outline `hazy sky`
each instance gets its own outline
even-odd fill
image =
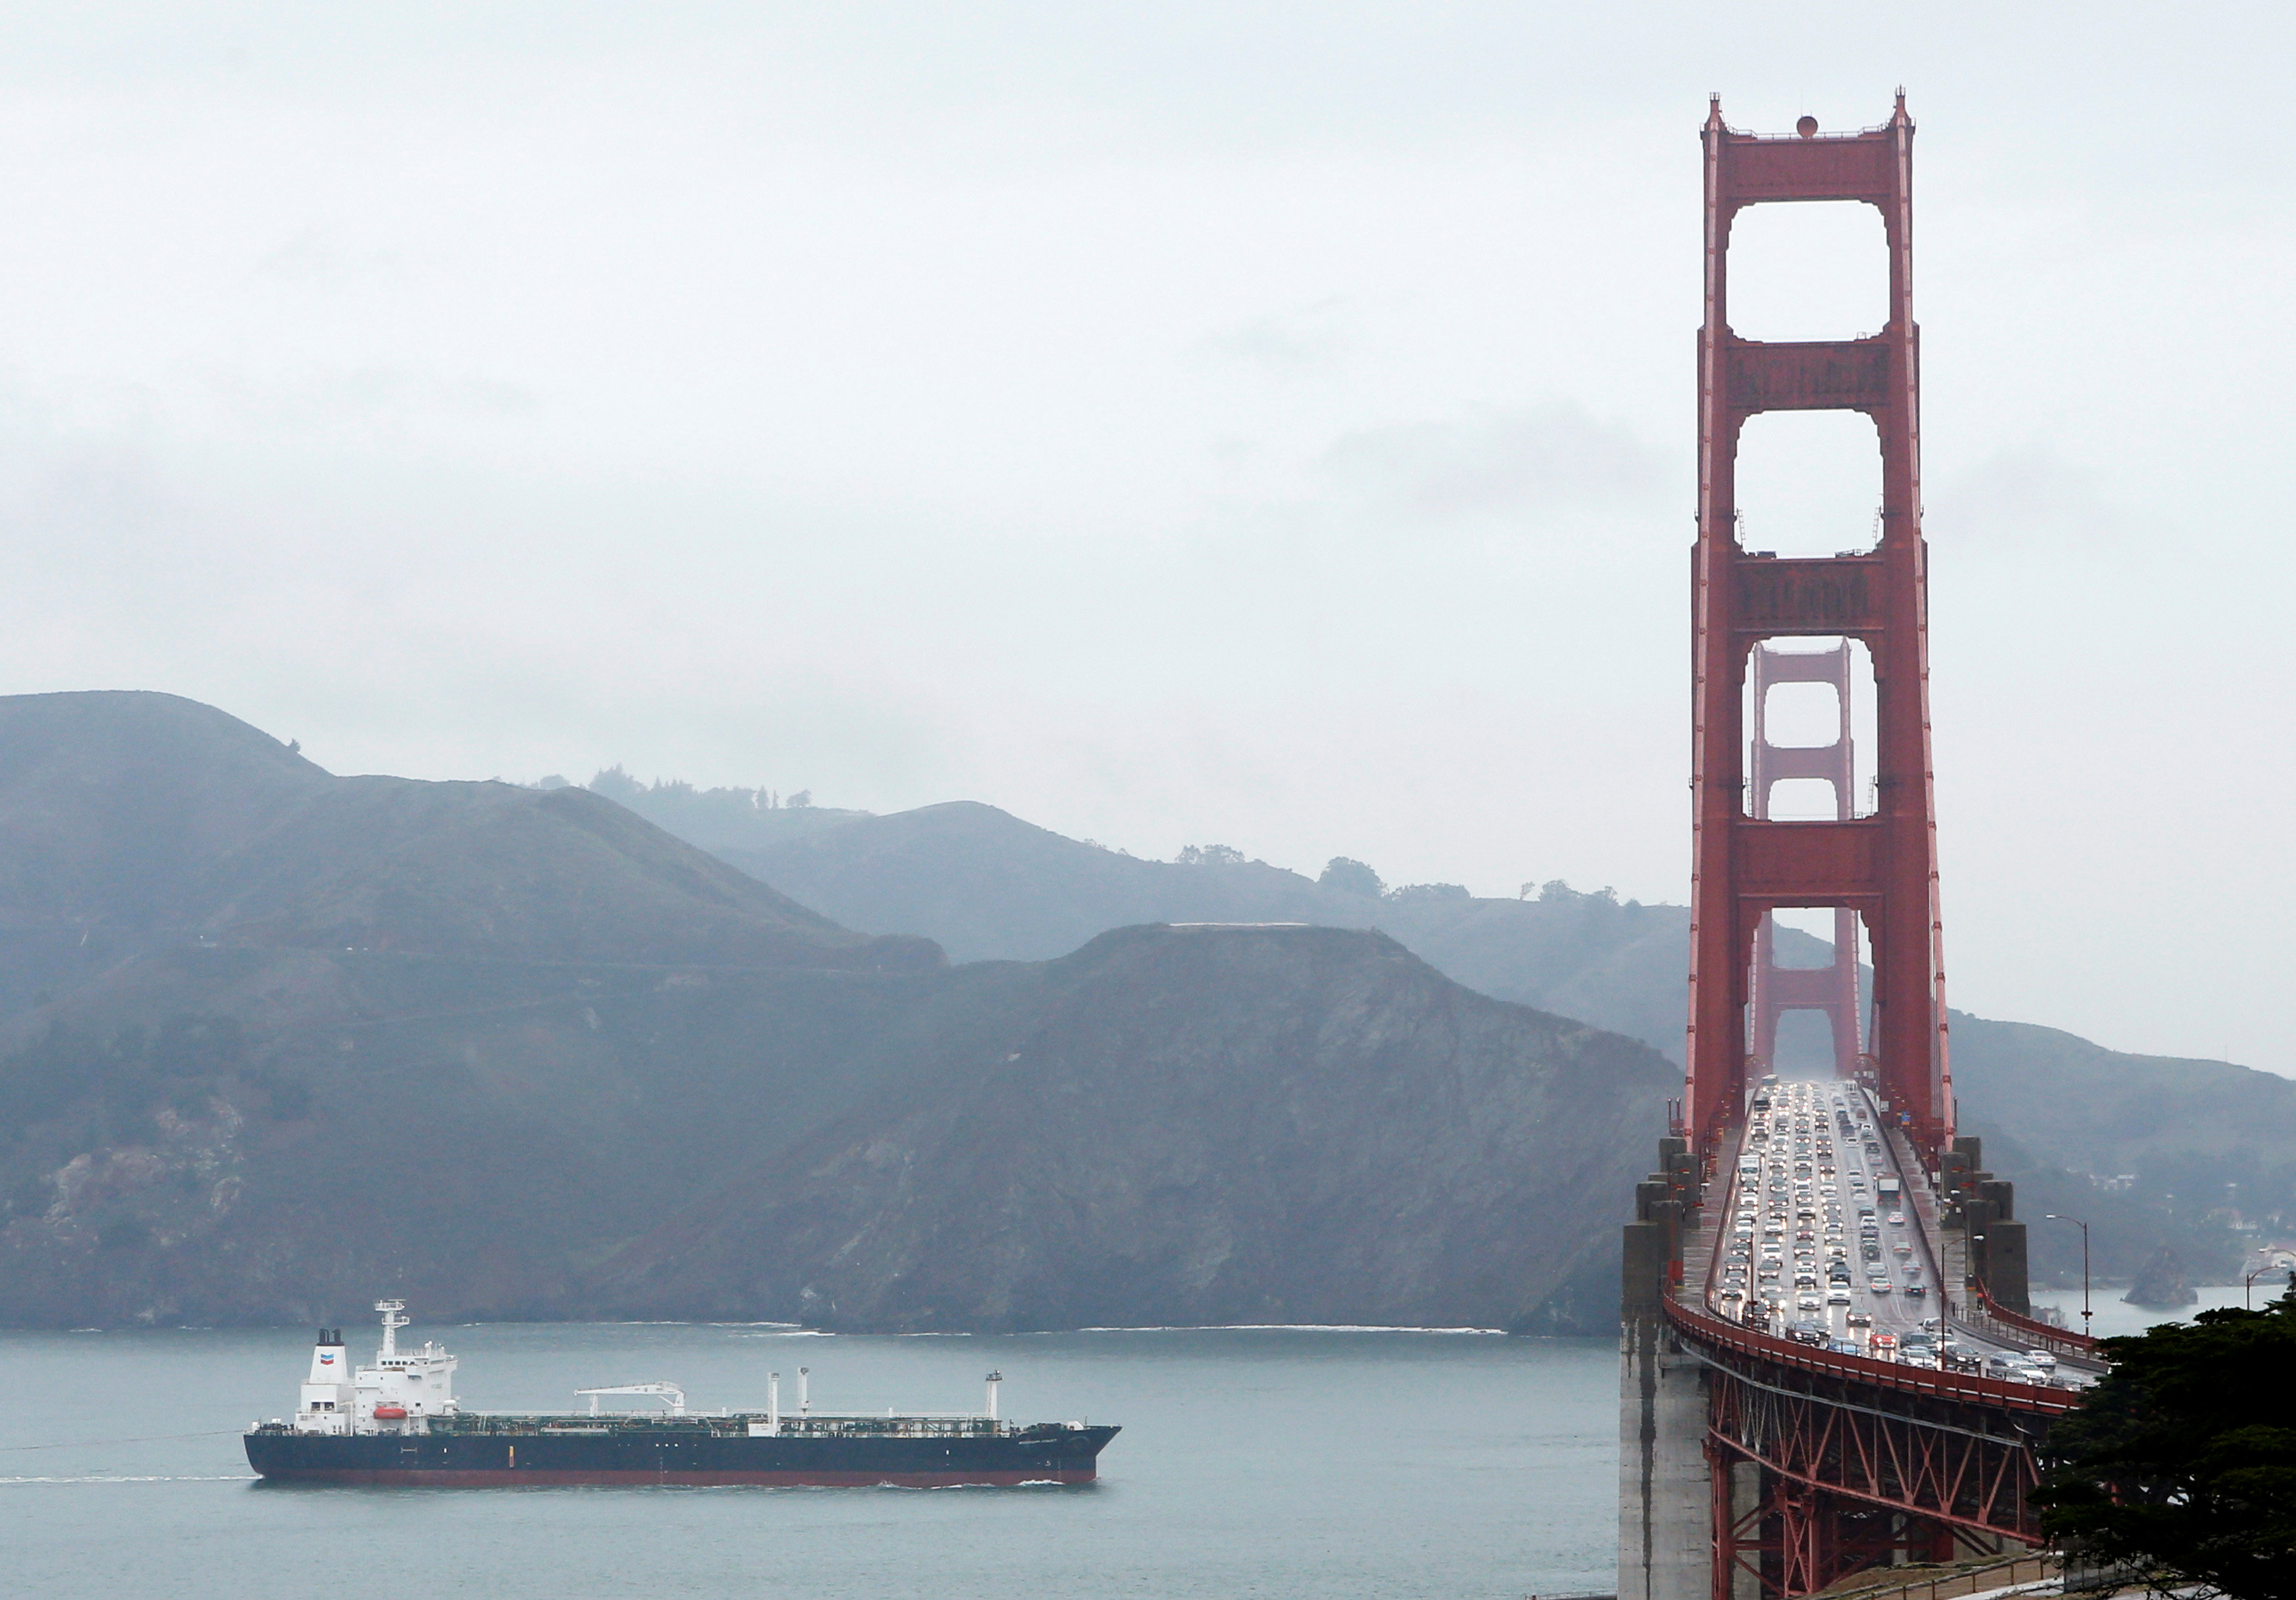
[[[610,765],[881,809],[969,797],[1148,856],[1215,841],[1312,873],[1333,853],[1492,894],[1548,877],[1679,901],[1687,874],[1687,608],[1702,123],[1711,89],[1738,127],[1874,124],[1902,82],[1914,110],[1935,711],[1950,997],[1970,1010],[2067,1027],[2120,1047],[2218,1055],[2291,1072],[2290,370],[2296,365],[2284,7],[1444,4],[209,5],[15,5],[0,13],[1,687],[169,689],[228,708],[340,770],[524,778]],[[1882,261],[1856,209],[1800,208],[1748,230],[1733,300],[1742,331],[1792,337],[1870,331]],[[1842,549],[1866,537],[1879,468],[1808,417],[1748,444],[1751,542]]]

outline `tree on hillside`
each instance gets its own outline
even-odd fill
[[[2099,1556],[2164,1570],[2183,1581],[2206,1583],[2235,1600],[2286,1600],[2296,1596],[2296,1284],[2265,1310],[2219,1309],[2101,1344],[2113,1368],[2051,1433],[2051,1468],[2036,1498],[2044,1507],[2043,1530],[2054,1538],[2073,1540]]]
[[[1381,898],[1385,894],[1385,886],[1379,874],[1365,863],[1349,857],[1334,857],[1330,859],[1317,881],[1323,887],[1374,899]]]

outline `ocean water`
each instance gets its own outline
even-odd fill
[[[986,1372],[1000,1368],[1007,1416],[1122,1424],[1094,1486],[959,1489],[682,1488],[408,1489],[266,1486],[247,1474],[239,1432],[289,1409],[308,1358],[308,1330],[0,1333],[0,1594],[50,1597],[439,1596],[771,1596],[796,1600],[873,1596],[1130,1596],[1504,1597],[1610,1590],[1614,1577],[1617,1358],[1612,1342],[1515,1339],[1487,1334],[1290,1329],[1128,1331],[992,1337],[830,1337],[752,1326],[504,1325],[418,1326],[409,1336],[438,1338],[463,1358],[459,1391],[470,1408],[574,1410],[577,1386],[661,1379],[682,1384],[693,1407],[763,1408],[767,1371],[779,1371],[786,1407],[807,1366],[816,1411],[977,1410]],[[373,1340],[353,1327],[354,1357],[365,1359]]]
[[[2166,1321],[2189,1321],[2199,1310],[2248,1306],[2261,1309],[2284,1290],[2284,1283],[2276,1280],[2268,1284],[2260,1281],[2244,1290],[2240,1284],[2195,1285],[2196,1303],[2180,1308],[2144,1308],[2129,1305],[2121,1298],[2127,1292],[2127,1284],[2092,1285],[2089,1302],[2092,1317],[2090,1325],[2098,1338],[2134,1335]],[[2064,1315],[2067,1326],[2077,1332],[2083,1328],[2081,1292],[2078,1289],[2033,1289],[2029,1296],[2035,1306],[2052,1306]]]

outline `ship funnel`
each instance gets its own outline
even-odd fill
[[[986,1377],[987,1404],[987,1417],[993,1422],[998,1420],[999,1409],[999,1391],[1002,1380],[1001,1371],[993,1371]]]
[[[768,1378],[768,1424],[771,1432],[777,1434],[780,1422],[778,1385],[779,1376],[778,1372],[771,1372]]]
[[[347,1352],[339,1330],[321,1328],[315,1344],[307,1383],[315,1384],[349,1383],[352,1380]]]

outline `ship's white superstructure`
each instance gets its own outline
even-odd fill
[[[373,1364],[352,1369],[340,1329],[321,1330],[293,1424],[296,1432],[332,1434],[422,1433],[429,1417],[453,1414],[460,1408],[453,1391],[457,1358],[429,1341],[418,1350],[401,1351],[396,1333],[408,1325],[403,1301],[378,1301],[374,1309],[381,1317],[382,1338]]]

